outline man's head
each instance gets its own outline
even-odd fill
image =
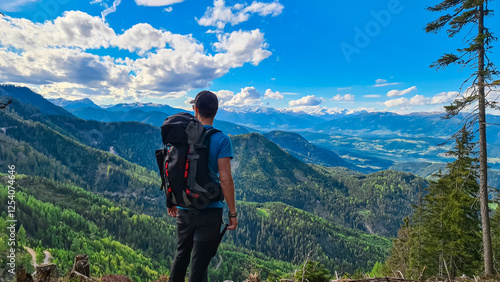
[[[195,115],[199,115],[201,118],[208,119],[213,119],[217,113],[218,107],[218,100],[217,96],[213,93],[205,90],[200,92],[196,95],[195,99],[189,103],[195,104],[193,108],[195,112]]]

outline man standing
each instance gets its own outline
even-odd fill
[[[207,269],[211,259],[215,256],[220,240],[220,230],[222,223],[222,211],[223,205],[222,201],[209,203],[204,209],[198,210],[174,206],[168,209],[168,214],[177,218],[178,247],[176,256],[172,265],[170,281],[175,282],[184,282],[187,269],[192,255],[191,271],[188,282],[207,282]],[[231,171],[230,159],[233,157],[230,138],[222,132],[214,132],[210,137],[210,143],[208,163],[210,171],[219,176],[220,185],[229,209],[229,223],[228,230],[234,230],[238,226],[234,187]],[[218,97],[210,91],[200,91],[192,102],[195,116],[207,130],[213,127],[213,123],[218,109]]]

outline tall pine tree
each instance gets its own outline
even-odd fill
[[[445,12],[445,14],[426,26],[426,31],[435,33],[444,27],[449,26],[447,32],[450,38],[458,34],[467,26],[472,26],[477,32],[469,32],[466,36],[473,35],[467,38],[467,46],[458,50],[457,54],[445,54],[430,67],[443,68],[451,64],[457,64],[464,68],[476,69],[470,77],[464,84],[472,79],[472,84],[461,98],[457,99],[450,105],[445,107],[447,112],[447,118],[453,117],[462,111],[472,109],[472,114],[467,116],[465,123],[471,131],[474,125],[478,125],[479,129],[480,167],[480,196],[485,274],[493,274],[493,262],[488,201],[487,170],[486,112],[487,107],[499,109],[496,101],[490,101],[486,98],[492,87],[499,84],[499,81],[492,81],[492,77],[499,74],[488,56],[492,41],[497,40],[485,25],[484,21],[487,16],[494,12],[488,8],[488,0],[445,0],[437,5],[427,8],[432,12]]]
[[[468,131],[464,129],[457,138],[455,149],[447,153],[451,156],[456,157],[455,161],[447,165],[448,173],[444,175],[437,181],[430,184],[425,195],[414,214],[410,219],[410,226],[405,224],[399,238],[395,241],[394,248],[385,268],[395,270],[394,267],[402,267],[407,276],[419,277],[425,268],[425,276],[448,276],[453,277],[464,274],[471,276],[478,274],[478,267],[481,263],[481,254],[477,246],[481,244],[479,209],[477,202],[479,187],[477,180],[477,158],[473,157],[474,144]],[[395,264],[394,258],[405,258],[405,263]]]

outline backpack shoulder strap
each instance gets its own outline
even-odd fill
[[[221,131],[213,127],[209,128],[211,129],[206,130],[207,137],[208,136],[209,136],[217,132],[221,132]]]
[[[210,143],[210,139],[209,137],[213,134],[221,131],[212,127],[210,128],[205,130],[200,138],[199,142],[199,146],[203,146],[207,144],[207,141],[209,145]]]

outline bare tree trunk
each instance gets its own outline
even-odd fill
[[[484,255],[485,275],[493,275],[493,263],[492,248],[490,228],[489,208],[488,199],[487,168],[487,153],[486,130],[485,103],[485,79],[484,75],[485,61],[485,55],[484,38],[481,37],[484,35],[484,3],[482,3],[479,8],[478,24],[480,41],[480,46],[478,52],[478,71],[479,115],[479,136],[480,154],[479,158],[480,162],[480,194],[481,216],[483,239]]]
[[[307,263],[311,254],[312,254],[312,249],[308,254],[306,260],[304,264],[302,276],[302,282],[304,282],[305,276],[305,272]]]

